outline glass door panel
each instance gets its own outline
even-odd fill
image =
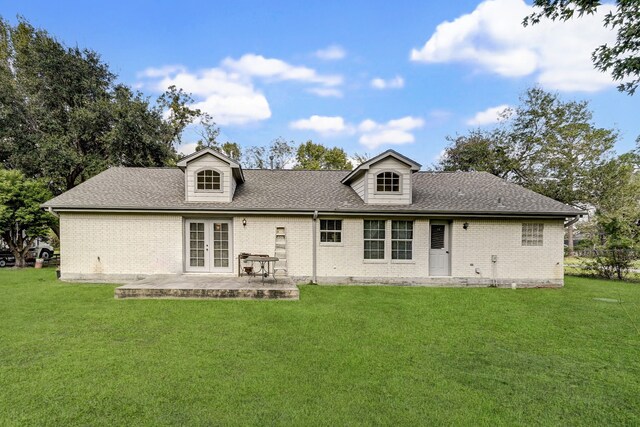
[[[204,221],[191,221],[187,223],[188,235],[188,244],[187,265],[187,269],[197,271],[201,271],[206,270],[208,262],[207,261],[208,254],[206,248],[207,245],[206,240],[206,229]]]
[[[228,268],[230,264],[229,261],[229,223],[225,222],[213,222],[213,268]]]

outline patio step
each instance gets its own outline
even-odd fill
[[[184,289],[134,288],[124,288],[120,287],[115,290],[115,298],[120,299],[145,298],[160,299],[164,298],[173,299],[265,299],[292,300],[299,300],[299,291],[297,288],[293,289],[275,288],[221,289],[202,288],[198,289]]]
[[[263,283],[257,279],[253,279],[233,277],[220,277],[196,275],[176,275],[172,276],[152,276],[120,286],[115,291],[115,298],[120,299],[143,298],[203,299],[272,299],[299,300],[299,290],[289,278],[278,278],[277,282],[270,280]]]

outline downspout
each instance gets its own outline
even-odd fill
[[[317,245],[316,241],[317,237],[317,233],[316,231],[317,225],[318,211],[316,210],[313,214],[312,221],[313,219],[313,228],[312,226],[313,231],[312,242],[313,246],[312,253],[312,277],[311,284],[317,284]]]
[[[563,224],[565,228],[570,226],[578,222],[580,218],[579,216],[578,216],[569,221]]]

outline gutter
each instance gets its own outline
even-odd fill
[[[440,211],[406,210],[401,211],[387,210],[310,210],[286,209],[276,210],[254,209],[249,208],[243,209],[201,209],[167,208],[151,209],[123,207],[105,208],[75,207],[73,208],[55,208],[59,212],[66,212],[127,213],[156,213],[193,214],[254,215],[308,215],[316,213],[320,215],[362,216],[425,217],[440,217],[447,218],[456,217],[473,218],[483,217],[539,218],[557,218],[578,217],[587,213],[583,211],[573,212],[501,212],[483,211],[466,213],[451,211]],[[52,211],[52,206],[41,206]]]
[[[563,224],[565,228],[569,227],[574,224],[578,222],[580,218],[580,216],[576,217],[575,217],[569,221]]]

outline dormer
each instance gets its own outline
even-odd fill
[[[231,202],[237,185],[245,181],[242,170],[239,163],[225,155],[210,148],[205,148],[180,160],[177,165],[185,173],[185,201],[190,202]]]
[[[388,150],[383,153],[363,163],[356,168],[342,180],[343,184],[350,185],[366,204],[380,204],[399,205],[412,203],[412,183],[411,174],[420,170],[421,165],[393,150]]]

